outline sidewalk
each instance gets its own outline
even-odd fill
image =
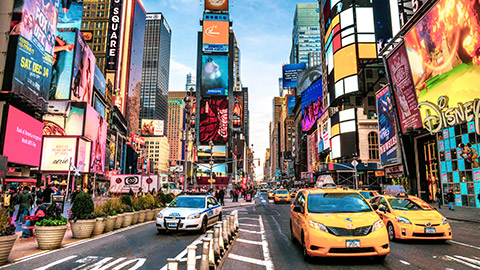
[[[480,224],[480,208],[454,206],[455,211],[450,211],[448,208],[448,204],[446,205],[442,205],[440,210],[437,204],[435,203],[431,203],[432,207],[435,207],[442,215],[448,219],[461,221],[468,222],[476,223]]]

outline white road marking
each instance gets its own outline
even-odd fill
[[[457,255],[455,255],[453,256],[459,259],[463,259],[463,260],[476,265],[480,266],[480,261],[475,259],[472,259],[470,258]]]
[[[89,270],[98,270],[102,268],[106,269],[103,267],[102,266],[110,261],[114,257],[107,257],[97,262],[92,265],[88,265],[84,268],[82,269]],[[113,263],[112,266],[114,265]]]
[[[480,269],[480,266],[477,266],[468,262],[462,260],[457,258],[446,255],[445,256],[446,258],[457,262],[468,266],[474,269]]]
[[[180,259],[180,262],[186,262],[187,261],[187,257],[183,257],[185,258]],[[197,257],[196,255],[196,260],[202,259],[201,258],[201,257],[199,254]]]
[[[118,259],[116,259],[116,260],[105,265],[100,268],[96,269],[97,270],[106,270],[115,265],[126,259],[126,257],[122,257]]]
[[[452,240],[448,240],[448,242],[453,243],[455,244],[464,246],[480,250],[480,247],[475,246],[459,242]]]
[[[91,263],[95,262],[98,258],[97,256],[88,256],[83,258],[82,258],[75,261],[75,263],[81,264],[81,265],[74,268],[73,269],[73,270],[86,269],[85,267]],[[111,260],[111,257],[110,258]]]
[[[200,235],[196,240],[195,239],[192,243],[186,246],[193,245],[198,245],[206,235],[207,234],[202,234],[204,235]],[[176,260],[180,260],[181,259],[186,255],[188,250],[187,249],[187,248],[184,250],[175,257]],[[167,270],[168,268],[168,264],[166,264],[159,270]]]
[[[259,221],[259,219],[247,217],[240,217],[237,219],[242,220],[250,220]]]
[[[134,266],[129,268],[129,270],[134,270],[138,269],[144,265],[146,261],[146,259],[144,258],[138,258],[134,259],[126,261],[112,269],[113,270],[119,270],[126,266],[135,262],[136,260],[137,262]]]
[[[268,242],[267,242],[265,233],[264,232],[261,236],[262,242],[263,243],[262,247],[264,256],[265,266],[267,270],[273,270],[273,263],[271,259],[268,246]],[[259,221],[260,227],[260,231],[266,232],[265,231],[262,216],[259,215],[259,217],[260,223]]]
[[[266,200],[264,199],[261,200],[262,203],[266,203]]]
[[[67,257],[60,260],[58,260],[47,265],[39,268],[33,269],[36,270],[45,270],[56,265],[58,265],[75,258],[77,257],[76,255],[72,255],[72,256]]]
[[[240,229],[238,230],[243,232],[255,234],[261,234],[265,232],[263,231],[258,231],[260,232],[243,229]]]
[[[259,225],[249,224],[240,223],[239,225],[242,226],[246,226],[259,227]]]
[[[228,258],[254,264],[264,266],[268,268],[266,269],[269,269],[267,265],[268,265],[268,262],[261,260],[244,256],[234,254],[230,253],[228,256]]]
[[[400,260],[401,263],[406,265],[410,265],[410,263],[402,260]]]
[[[263,245],[263,243],[258,241],[253,241],[239,238],[236,241],[243,243],[258,245]]]

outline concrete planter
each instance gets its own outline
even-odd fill
[[[136,212],[133,212],[132,219],[132,225],[134,225],[138,223],[139,215],[140,214],[137,210]]]
[[[114,229],[117,218],[117,216],[109,216],[107,218],[104,231],[105,233],[113,231]]]
[[[94,227],[95,227],[96,219],[90,219],[88,220],[84,220],[70,221],[70,224],[72,232],[73,238],[78,239],[80,239],[89,238],[92,234]]]
[[[142,223],[145,222],[146,212],[146,210],[141,210],[143,211],[138,211],[140,212],[139,217],[138,223]]]
[[[15,233],[14,235],[4,236],[0,236],[0,265],[3,265],[7,263],[9,255],[11,251],[16,240],[17,236]]]
[[[106,218],[97,218],[96,221],[92,234],[92,236],[97,236],[103,233],[105,229],[106,225]]]
[[[38,248],[44,250],[55,249],[60,248],[67,228],[67,224],[63,226],[35,226],[35,232],[38,245]]]
[[[145,219],[145,221],[149,221],[153,220],[154,214],[155,214],[155,210],[145,210],[147,211]]]
[[[132,223],[132,219],[134,214],[133,212],[129,212],[124,214],[125,215],[123,219],[122,227],[127,227],[131,225]]]
[[[161,208],[157,208],[156,207],[155,212],[154,218],[155,220],[158,215],[158,213],[163,209]]]
[[[117,217],[117,219],[115,223],[114,229],[120,229],[122,227],[124,216],[126,214],[118,214]]]

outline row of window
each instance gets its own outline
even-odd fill
[[[83,17],[91,17],[91,15],[94,16],[95,14],[95,12],[89,13],[91,12],[87,11],[83,13]],[[103,11],[99,11],[97,12],[96,13],[96,17],[103,17],[105,16],[105,12]]]

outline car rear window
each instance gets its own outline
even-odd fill
[[[286,194],[284,195],[288,194],[288,191],[284,190],[280,190],[275,193],[277,194]]]
[[[199,197],[195,197],[181,196],[173,200],[169,207],[188,208],[204,208],[205,206],[205,198]]]
[[[325,193],[323,194],[309,194],[307,203],[308,211],[312,213],[340,213],[371,212],[372,210],[363,198],[359,194],[355,193]]]

